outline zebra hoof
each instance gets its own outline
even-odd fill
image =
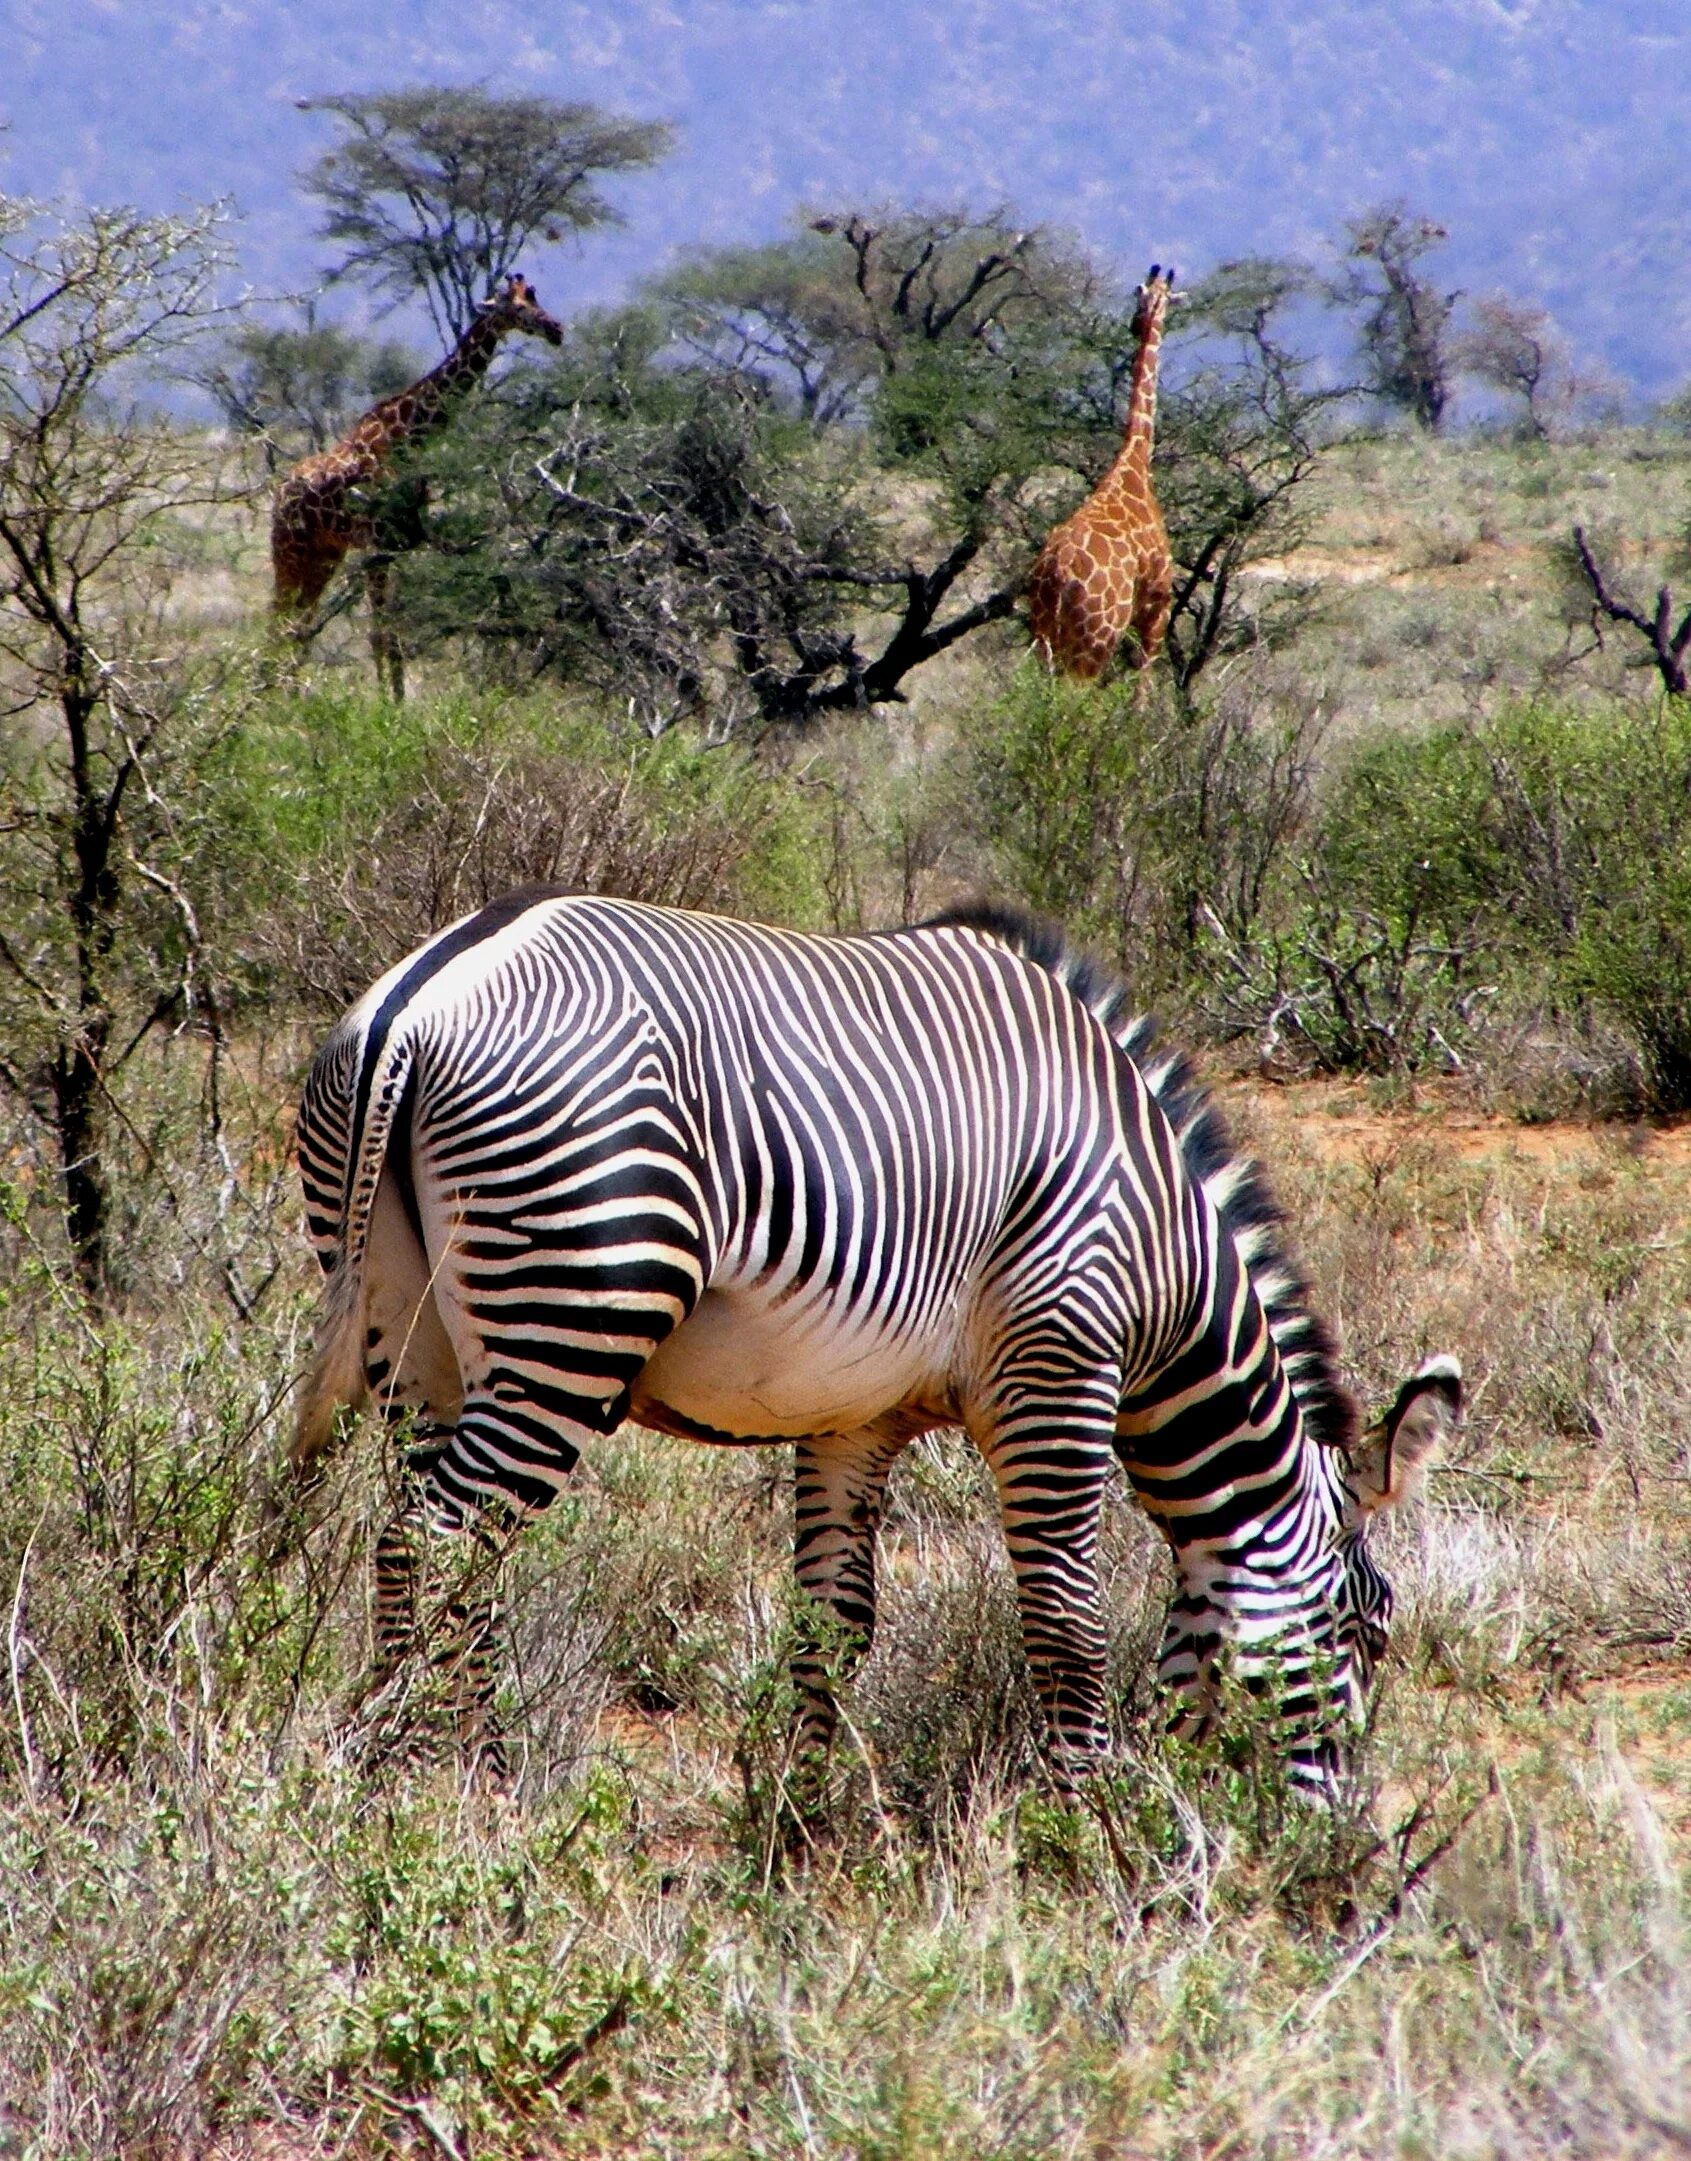
[[[372,1779],[381,1780],[395,1774],[422,1774],[452,1760],[467,1785],[508,1794],[516,1783],[503,1731],[485,1711],[473,1721],[465,1719],[463,1707],[406,1673],[376,1673],[337,1725],[337,1737],[344,1754]]]

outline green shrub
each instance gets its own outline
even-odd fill
[[[1008,888],[1042,913],[1074,924],[1094,925],[1122,906],[1136,866],[1126,858],[1123,807],[1139,795],[1151,747],[1147,731],[1126,691],[1073,685],[1029,666],[1019,671],[1002,699],[984,708],[971,724],[967,740],[979,824]]]
[[[1220,924],[1200,960],[1210,1011],[1228,1031],[1256,1030],[1326,1070],[1412,1073],[1486,1058],[1510,1030],[1550,1029],[1572,1048],[1616,1033],[1633,1049],[1634,1075],[1618,1096],[1664,1112],[1691,1104],[1691,709],[1670,700],[1653,710],[1526,705],[1425,735],[1363,738],[1332,773],[1297,860],[1283,862],[1276,892],[1254,920],[1233,931]]]
[[[810,800],[739,748],[711,748],[677,731],[659,740],[610,730],[599,713],[553,699],[449,696],[397,706],[375,695],[341,692],[272,703],[227,744],[203,780],[216,799],[199,885],[216,895],[222,951],[248,996],[335,1011],[422,937],[517,886],[548,883],[635,899],[812,922],[825,914]]]
[[[1187,989],[1213,926],[1230,938],[1252,937],[1307,813],[1314,754],[1323,726],[1319,711],[1295,698],[1228,691],[1193,711],[1156,682],[1124,681],[1100,687],[1071,684],[1027,665],[999,700],[981,709],[966,731],[965,756],[976,827],[1006,891],[1061,921],[1127,968],[1148,996]]]

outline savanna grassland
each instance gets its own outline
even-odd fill
[[[0,2156],[858,2157],[1668,2156],[1691,2137],[1691,753],[1691,722],[1614,630],[1598,651],[1563,546],[1581,521],[1643,588],[1677,568],[1691,445],[1664,425],[1539,442],[1385,433],[1331,451],[1297,543],[1240,574],[1246,600],[1297,597],[1296,621],[1219,659],[1197,698],[1051,687],[1009,623],[913,677],[908,704],[720,742],[623,726],[593,691],[515,681],[421,637],[404,707],[375,697],[357,618],[332,623],[291,683],[262,651],[262,490],[182,513],[163,627],[182,647],[132,799],[135,904],[116,950],[99,1299],[47,1145],[61,925],[29,885],[41,735],[10,746],[0,1257]],[[1427,1351],[1455,1351],[1469,1380],[1466,1421],[1423,1506],[1379,1536],[1400,1618],[1351,1789],[1330,1815],[1288,1801],[1267,1725],[1244,1706],[1202,1750],[1166,1741],[1150,1681],[1169,1568],[1125,1493],[1111,1503],[1106,1572],[1120,1766],[1074,1811],[1044,1785],[989,1483],[959,1437],[918,1444],[894,1473],[877,1647],[849,1696],[824,1835],[795,1858],[783,1829],[790,1502],[783,1455],[713,1453],[625,1429],[518,1545],[506,1587],[510,1790],[464,1781],[452,1761],[382,1770],[359,1747],[371,1647],[367,1562],[392,1475],[367,1430],[301,1513],[279,1466],[316,1294],[289,1159],[291,1106],[314,1044],[344,1002],[432,927],[535,878],[836,930],[898,923],[985,888],[1065,917],[1199,1050],[1238,1131],[1267,1162],[1360,1395],[1377,1404]]]

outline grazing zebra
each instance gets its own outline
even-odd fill
[[[836,1723],[832,1687],[869,1642],[875,1615],[875,1533],[889,1466],[916,1435],[962,1424],[993,1472],[1054,1774],[1065,1787],[1105,1754],[1108,1710],[1096,1553],[1103,1491],[1118,1459],[1172,1549],[1179,1577],[1159,1666],[1195,1730],[1212,1714],[1221,1665],[1281,1694],[1294,1779],[1324,1787],[1385,1638],[1391,1593],[1366,1552],[1367,1518],[1411,1487],[1460,1405],[1455,1361],[1427,1362],[1363,1440],[1260,1174],[1236,1155],[1182,1060],[1159,1056],[1117,984],[1040,925],[987,909],[868,937],[805,936],[663,908],[533,889],[445,930],[382,978],[336,1028],[313,1065],[298,1124],[310,1234],[330,1280],[293,1452],[304,1471],[329,1443],[337,1409],[370,1397],[418,1434],[416,1502],[378,1553],[378,1630],[392,1660],[413,1626],[410,1535],[543,1508],[589,1443],[625,1419],[702,1442],[794,1444],[796,1580],[828,1622],[795,1656],[800,1762],[821,1761]],[[484,1661],[487,1625],[457,1614]]]

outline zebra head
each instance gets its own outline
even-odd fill
[[[1370,1526],[1378,1513],[1411,1497],[1455,1423],[1462,1399],[1458,1361],[1442,1354],[1426,1360],[1405,1383],[1385,1416],[1351,1444],[1312,1440],[1299,1402],[1303,1472],[1266,1540],[1276,1565],[1241,1569],[1237,1552],[1216,1554],[1201,1568],[1186,1564],[1186,1584],[1171,1602],[1159,1663],[1159,1680],[1179,1704],[1173,1730],[1192,1738],[1211,1731],[1218,1707],[1218,1680],[1224,1665],[1251,1691],[1274,1698],[1290,1732],[1287,1766],[1294,1790],[1316,1801],[1331,1793],[1341,1765],[1339,1728],[1362,1721],[1371,1677],[1387,1643],[1393,1603],[1391,1587],[1367,1550]]]
[[[1388,1637],[1393,1604],[1392,1589],[1368,1552],[1368,1530],[1377,1513],[1411,1498],[1421,1485],[1431,1461],[1453,1429],[1462,1403],[1461,1369],[1455,1358],[1443,1354],[1427,1359],[1401,1387],[1392,1406],[1356,1443],[1343,1476],[1338,1550],[1341,1566],[1336,1596],[1337,1644],[1347,1667],[1348,1695],[1356,1716]]]

